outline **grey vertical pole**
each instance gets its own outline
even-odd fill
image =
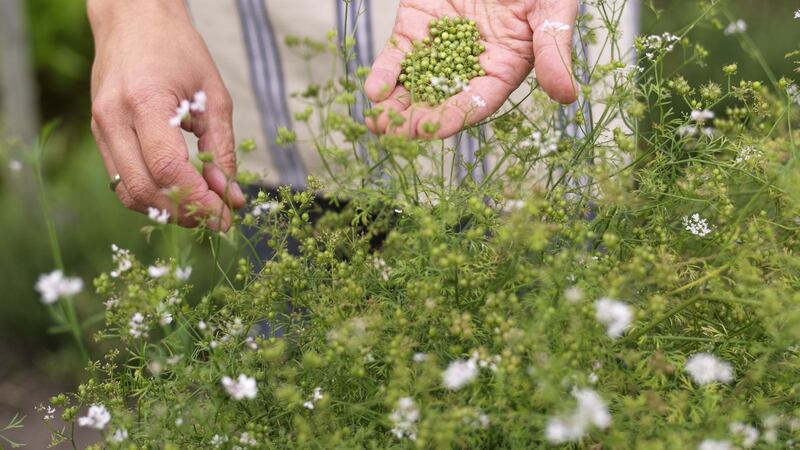
[[[22,0],[0,0],[0,125],[7,136],[13,139],[17,139],[26,144],[31,143],[35,137],[39,128],[38,108],[36,99],[37,93],[31,60],[30,48]]]

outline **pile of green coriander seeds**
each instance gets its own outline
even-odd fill
[[[438,20],[434,19],[429,24],[430,36],[413,43],[413,50],[407,53],[401,64],[402,70],[399,81],[411,94],[412,103],[426,103],[432,106],[439,105],[450,97],[464,90],[473,78],[486,75],[479,62],[479,56],[487,49],[480,43],[481,37],[475,21],[460,17],[454,18],[444,17]]]

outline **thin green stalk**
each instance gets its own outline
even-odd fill
[[[59,122],[51,122],[43,128],[35,144],[35,153],[33,163],[37,185],[40,206],[45,224],[52,257],[57,270],[65,271],[65,267],[55,224],[47,200],[43,170],[44,158],[44,151],[47,141],[57,126]],[[60,306],[64,311],[64,317],[70,333],[74,339],[84,361],[89,361],[89,356],[81,338],[81,328],[72,298],[64,298]],[[52,317],[58,319],[52,312],[54,306],[50,308]]]
[[[671,318],[692,305],[702,298],[699,294],[685,300],[669,311],[660,315],[642,328],[618,341],[618,346],[635,340],[644,335],[665,321]],[[703,284],[713,278],[718,276],[730,267],[725,265],[713,271],[712,271],[700,278],[667,293],[665,295],[669,297],[676,295]]]

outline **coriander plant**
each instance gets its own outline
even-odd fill
[[[682,67],[704,63],[705,49],[690,39],[693,27],[701,23],[718,26],[721,37],[728,19],[718,2],[707,2],[705,15],[678,33],[638,37],[634,55],[609,32],[601,43],[612,55],[609,62],[575,60],[582,92],[577,114],[567,115],[542,94],[534,77],[527,81],[527,95],[466,132],[480,142],[474,160],[461,157],[457,142],[412,140],[391,134],[376,137],[349,114],[368,70],[332,74],[331,82],[296,95],[308,108],[296,116],[297,126],[307,128],[326,168],[300,193],[288,188],[256,194],[238,224],[247,231],[212,237],[221,281],[196,304],[186,304],[192,279],[181,249],[157,261],[145,261],[115,246],[109,267],[94,280],[95,298],[108,308],[82,385],[42,406],[45,421],[58,415],[71,425],[53,428],[55,442],[71,439],[73,426],[99,430],[97,448],[542,448],[675,449],[792,448],[800,434],[797,369],[800,364],[800,240],[800,168],[796,138],[798,89],[790,78],[755,80],[737,79],[737,65],[707,68],[711,81],[695,86],[680,76]],[[449,91],[479,74],[480,35],[470,21],[443,18],[431,24],[432,40],[419,43],[407,60],[403,77],[415,100],[435,104],[446,101]],[[599,39],[598,29],[615,29],[616,2],[590,1],[576,31],[585,40]],[[354,42],[290,40],[290,47],[310,64],[327,51],[348,59]],[[76,283],[60,273],[43,280],[43,299],[57,307],[59,297],[72,295]],[[152,233],[169,233],[164,212],[154,211]],[[223,245],[241,251],[232,260],[218,255]],[[742,57],[761,61],[754,47],[744,44]],[[291,130],[280,131],[283,142],[297,139]],[[255,251],[256,243],[266,243],[268,256]],[[551,22],[549,33],[567,32]],[[726,37],[746,43],[745,33]]]

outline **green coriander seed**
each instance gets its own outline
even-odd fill
[[[484,45],[480,43],[481,37],[475,21],[460,17],[454,18],[445,17],[429,21],[429,36],[420,41],[413,42],[413,50],[406,53],[405,58],[401,63],[402,72],[397,80],[411,93],[413,103],[427,103],[432,106],[438,105],[464,89],[473,78],[487,75],[480,64],[479,57],[486,50]]]

